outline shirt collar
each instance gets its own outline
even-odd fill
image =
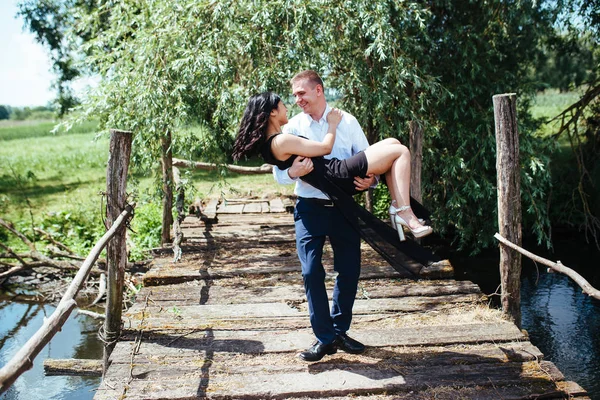
[[[303,113],[305,123],[309,126],[314,122],[320,124],[320,125],[325,122],[326,122],[326,118],[330,111],[331,111],[331,107],[327,104],[324,112],[320,120],[316,121],[308,114],[307,113]]]

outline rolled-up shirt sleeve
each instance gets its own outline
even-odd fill
[[[273,166],[273,175],[275,180],[280,184],[291,184],[295,183],[299,179],[297,178],[290,178],[288,173],[288,169],[284,170],[279,169],[277,166]]]

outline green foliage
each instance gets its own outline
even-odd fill
[[[10,113],[7,107],[3,105],[0,105],[0,120],[5,120],[9,119],[10,115]]]
[[[32,120],[47,120],[56,118],[55,112],[52,108],[44,106],[38,106],[36,107],[12,107],[10,110],[10,118],[17,121]]]
[[[82,205],[76,205],[72,204],[61,211],[54,212],[50,212],[43,214],[38,226],[42,229],[49,233],[58,241],[66,245],[78,254],[85,256],[102,236],[105,232],[100,215],[99,209],[93,208],[90,204]]]
[[[162,209],[160,203],[152,202],[137,205],[135,210],[135,214],[131,224],[132,232],[129,233],[128,248],[130,261],[149,259],[149,250],[160,246],[161,236],[161,231]]]
[[[540,58],[535,69],[535,79],[539,89],[556,88],[563,92],[571,90],[591,81],[594,69],[598,66],[598,59],[594,60],[594,48],[598,45],[589,33],[582,35],[563,35],[548,38],[547,43],[544,47],[544,53]]]
[[[99,1],[95,0],[24,0],[19,3],[19,11],[18,15],[24,19],[26,25],[39,43],[47,47],[53,64],[53,69],[57,77],[53,87],[57,90],[57,97],[56,102],[58,115],[62,117],[78,103],[69,84],[76,78],[80,76],[82,70],[86,72],[86,68],[78,69],[75,65],[74,60],[80,52],[78,46],[89,37],[89,32],[83,31],[76,32],[77,42],[67,40],[67,29],[74,24],[73,16],[70,11],[73,7],[81,7],[89,10],[95,8]]]
[[[493,234],[497,231],[496,200],[495,138],[492,95],[515,91],[518,95],[518,115],[520,134],[520,152],[523,175],[521,180],[522,192],[532,194],[523,198],[523,210],[532,213],[536,210],[535,218],[526,218],[523,227],[525,234],[536,233],[541,241],[548,227],[545,195],[549,192],[547,145],[533,135],[535,128],[529,115],[529,101],[534,89],[528,78],[528,72],[537,58],[537,44],[552,27],[552,13],[542,4],[527,1],[518,3],[501,1],[473,2],[445,2],[435,2],[430,9],[432,16],[427,23],[427,34],[433,46],[420,58],[420,67],[439,79],[439,83],[453,96],[433,103],[422,113],[423,119],[431,121],[425,130],[423,178],[425,204],[432,209],[436,230],[450,234],[459,248],[473,250],[480,249],[494,244]]]

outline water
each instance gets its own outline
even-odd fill
[[[92,399],[100,382],[100,377],[44,376],[43,361],[48,358],[77,358],[100,359],[102,355],[102,346],[96,336],[99,322],[82,315],[75,316],[74,311],[63,327],[62,331],[58,332],[34,360],[33,368],[21,375],[10,388],[0,398],[4,400],[80,400]],[[23,302],[13,301],[0,297],[0,366],[5,365],[12,357],[43,324],[43,318],[51,315],[55,308],[51,305],[34,302]]]
[[[579,286],[563,274],[541,273],[538,279],[537,273],[529,268],[522,280],[522,325],[529,333],[531,342],[543,352],[548,360],[553,361],[568,379],[576,382],[588,391],[593,399],[600,399],[600,302],[584,294]]]
[[[522,257],[523,270],[521,282],[521,298],[522,328],[528,332],[531,342],[541,350],[547,360],[552,361],[565,376],[566,380],[575,381],[587,391],[592,399],[600,400],[600,301],[585,295],[577,284],[565,275],[556,273],[547,273],[547,267],[541,265],[537,266],[528,258]],[[524,247],[538,255],[554,262],[560,260],[565,265],[577,271],[596,289],[600,289],[600,252],[593,244],[586,244],[583,238],[579,237],[554,238],[554,252],[538,248],[531,244],[524,244]],[[474,258],[458,258],[453,263],[457,269],[457,276],[476,282],[487,295],[499,291],[499,259],[496,251]],[[495,304],[499,304],[499,298],[494,295]]]

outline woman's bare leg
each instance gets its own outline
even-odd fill
[[[386,180],[392,199],[396,201],[398,207],[410,205],[410,183],[411,165],[410,152],[408,148],[400,143],[397,139],[389,138],[376,143],[365,150],[365,154],[368,162],[368,173],[380,175],[385,174]],[[410,208],[398,213],[409,225],[413,229],[422,226]]]

